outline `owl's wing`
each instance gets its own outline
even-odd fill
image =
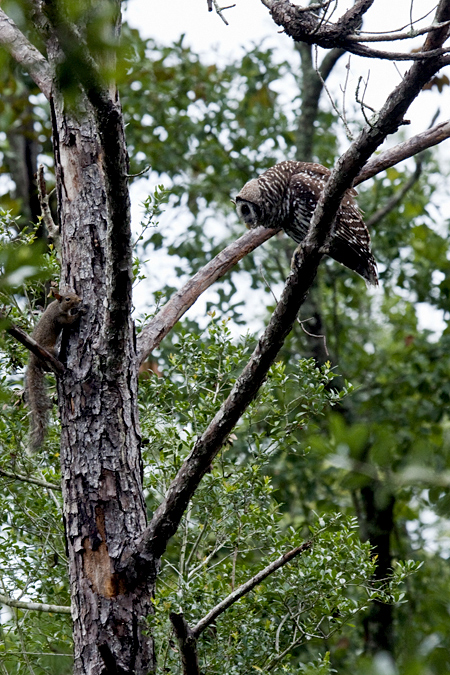
[[[298,243],[304,239],[308,231],[311,219],[319,198],[329,174],[325,173],[321,174],[315,171],[305,170],[293,175],[289,181],[288,198],[290,202],[290,219],[286,224],[285,229],[291,238]],[[309,165],[314,168],[317,165]]]

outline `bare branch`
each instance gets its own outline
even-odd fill
[[[152,351],[156,348],[177,322],[205,290],[234,266],[239,260],[280,231],[261,227],[248,232],[221,252],[194,276],[178,291],[174,295],[154,318],[147,325],[138,336],[137,341],[138,360],[141,364]],[[382,153],[367,163],[354,181],[355,186],[367,180],[388,168],[425,150],[440,143],[450,137],[450,120],[447,120]]]
[[[11,479],[36,485],[50,490],[54,490],[61,491],[61,486],[46,481],[41,479],[37,479],[13,472],[5,470],[0,467],[0,475]]]
[[[295,557],[312,547],[312,542],[308,541],[286,553],[270,564],[248,581],[240,586],[217,605],[204,617],[200,620],[192,630],[192,635],[197,638],[210,625],[215,621],[217,617],[232,605],[248,593],[270,575],[289,562]]]
[[[29,350],[47,364],[55,374],[61,374],[65,372],[65,367],[57,358],[44,348],[41,346],[31,337],[20,328],[12,324],[11,324],[6,329],[9,334],[20,342]],[[7,320],[6,317],[0,315],[0,319]]]
[[[334,24],[329,21],[323,21],[312,11],[302,11],[288,0],[271,0],[267,2],[262,2],[268,7],[275,23],[283,27],[285,33],[297,41],[320,46],[326,49],[335,48],[341,48],[362,57],[402,61],[423,61],[446,54],[450,51],[441,47],[448,34],[449,28],[447,21],[441,18],[445,15],[444,7],[438,8],[435,20],[439,27],[433,26],[429,33],[423,49],[418,52],[390,52],[373,49],[360,43],[364,41],[358,33],[353,32],[358,29],[364,14],[373,4],[373,0],[358,0],[353,7],[349,10]],[[301,8],[305,10],[310,8]]]
[[[26,70],[48,100],[50,99],[52,87],[52,81],[49,64],[42,54],[39,51],[23,34],[12,20],[8,17],[4,11],[0,9],[0,44],[8,51],[18,64]]]
[[[0,603],[10,607],[41,612],[65,614],[71,614],[71,608],[67,606],[54,605],[50,604],[42,603],[28,602],[19,600],[15,600],[3,594],[0,594]]]
[[[159,345],[161,341],[170,331],[176,323],[206,289],[225,274],[242,258],[278,232],[279,230],[261,227],[250,231],[228,246],[191,278],[167,303],[142,331],[137,339],[137,348],[138,362],[142,363],[149,354]]]
[[[423,151],[440,143],[450,137],[450,120],[448,120],[420,133],[406,141],[395,146],[372,159],[365,165],[354,181],[354,187],[388,168]]]
[[[405,32],[380,33],[374,34],[360,32],[356,35],[347,36],[347,40],[351,42],[382,42],[402,40],[411,39],[449,26],[450,22],[444,22],[439,24],[428,26],[424,28]]]

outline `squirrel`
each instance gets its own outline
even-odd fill
[[[49,304],[32,332],[32,336],[40,346],[56,356],[55,348],[57,340],[63,328],[75,322],[83,312],[82,305],[82,299],[74,293],[68,292],[62,295],[54,291],[52,292],[56,300]],[[48,370],[45,363],[31,352],[26,373],[26,397],[30,410],[30,450],[35,451],[41,447],[43,443],[47,426],[48,412],[51,407],[51,403],[47,394],[44,371]]]

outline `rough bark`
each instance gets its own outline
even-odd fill
[[[64,57],[57,34],[52,30],[46,47],[54,81],[51,104],[59,218],[61,237],[62,286],[74,290],[83,297],[87,312],[77,329],[66,340],[61,358],[68,366],[58,383],[59,405],[61,421],[61,469],[72,606],[75,674],[125,673],[136,675],[147,673],[154,667],[153,644],[145,629],[145,618],[151,611],[152,581],[145,580],[131,591],[122,577],[114,572],[115,561],[120,557],[125,542],[136,537],[146,527],[146,510],[142,487],[139,423],[137,409],[137,373],[134,327],[131,320],[131,272],[130,223],[128,191],[123,189],[128,166],[120,105],[115,90],[111,90],[108,111],[95,109],[81,90],[75,106],[64,103],[57,77],[57,65]]]

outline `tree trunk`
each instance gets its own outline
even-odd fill
[[[137,400],[137,376],[134,327],[131,318],[131,253],[128,191],[113,185],[117,179],[125,183],[128,163],[120,107],[116,93],[111,94],[110,115],[103,126],[98,122],[99,116],[81,92],[75,110],[65,104],[55,85],[52,103],[53,132],[62,256],[61,289],[73,290],[82,297],[87,310],[78,327],[62,338],[61,358],[67,363],[67,371],[58,383],[59,405],[62,426],[61,445],[62,482],[72,607],[75,666],[75,674],[121,673],[137,675],[147,673],[154,668],[153,642],[145,630],[145,619],[151,612],[152,581],[130,589],[122,576],[113,571],[126,543],[137,537],[146,527],[146,509],[142,486],[142,468]],[[56,42],[48,46],[50,63],[56,63],[60,53]],[[117,126],[108,147],[105,143],[112,124]]]

